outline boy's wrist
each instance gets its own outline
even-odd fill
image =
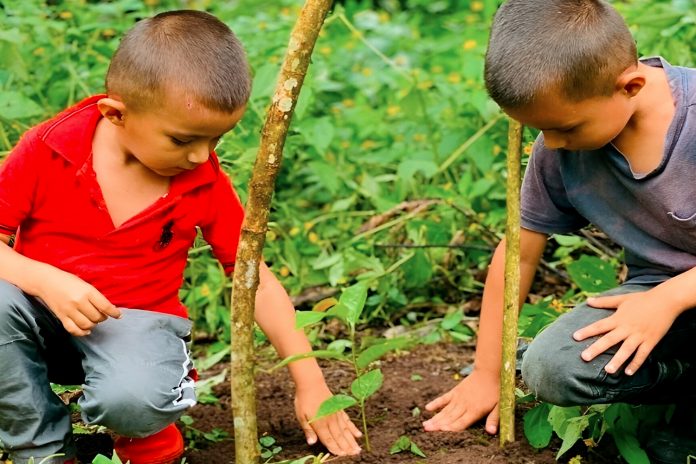
[[[311,390],[316,388],[325,387],[326,383],[322,372],[315,359],[311,358],[312,359],[305,359],[293,362],[288,365],[289,370],[297,391],[302,391]]]

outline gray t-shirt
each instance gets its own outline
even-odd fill
[[[661,163],[650,173],[638,175],[633,173],[626,159],[612,144],[590,151],[549,150],[544,147],[542,134],[537,140],[523,181],[521,204],[521,223],[524,228],[543,233],[570,233],[592,223],[624,248],[629,280],[634,283],[658,283],[696,266],[696,69],[672,66],[660,58],[650,58],[642,61],[651,66],[664,68],[672,91],[676,111],[666,137],[665,150]]]

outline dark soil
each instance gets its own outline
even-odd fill
[[[333,463],[469,463],[473,464],[554,463],[559,444],[538,452],[523,439],[521,415],[525,412],[518,410],[517,441],[501,449],[497,438],[484,433],[481,424],[461,433],[424,433],[420,422],[430,415],[424,411],[424,405],[456,384],[459,379],[458,371],[473,360],[473,351],[471,347],[447,344],[416,347],[412,352],[385,357],[381,366],[385,380],[379,392],[368,401],[369,428],[372,451],[355,458],[331,459]],[[262,373],[257,376],[259,434],[273,436],[282,450],[274,460],[296,458],[325,451],[321,446],[309,447],[295,418],[293,407],[293,386],[286,370],[282,370],[272,374]],[[214,389],[220,401],[218,405],[198,405],[188,413],[194,420],[193,427],[207,432],[217,427],[231,432],[232,424],[228,383],[224,382]],[[186,462],[192,464],[221,464],[234,463],[234,447],[232,438],[186,451]],[[335,392],[349,389],[353,373],[343,365],[327,365],[323,369],[328,383]],[[390,446],[402,435],[407,435],[428,457],[421,458],[405,452],[389,455]],[[581,457],[584,464],[620,462],[612,449],[603,457],[596,454]],[[563,463],[579,453],[572,450],[562,459]],[[359,423],[356,411],[348,410],[349,414]],[[422,415],[414,418],[414,408],[420,408]],[[412,374],[418,374],[423,380],[413,381]]]

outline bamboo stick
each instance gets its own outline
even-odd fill
[[[249,191],[233,280],[231,322],[232,337],[231,356],[231,384],[235,442],[235,462],[239,464],[257,464],[259,455],[258,446],[255,389],[254,382],[253,333],[255,298],[259,281],[258,272],[267,226],[270,205],[275,183],[280,167],[284,145],[293,112],[310,62],[310,58],[323,22],[331,4],[331,0],[307,0],[291,33],[288,47],[261,137],[260,145],[249,186]]]
[[[520,282],[520,178],[522,127],[517,121],[510,120],[508,134],[507,173],[507,208],[506,231],[505,268],[503,335],[503,345],[501,370],[500,411],[500,447],[515,440],[515,378]]]

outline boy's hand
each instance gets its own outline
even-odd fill
[[[73,336],[84,336],[90,334],[90,330],[98,323],[103,321],[108,317],[120,318],[122,313],[95,288],[78,277],[72,274],[56,269],[51,269],[51,271],[42,277],[41,291],[38,296],[60,321],[65,329]]]
[[[423,423],[424,429],[428,431],[463,431],[487,415],[485,429],[488,434],[496,434],[499,421],[499,411],[498,407],[500,386],[497,374],[496,373],[475,370],[451,390],[426,405],[426,410],[431,411],[441,410],[438,414]]]
[[[333,395],[325,384],[324,385],[297,390],[295,402],[296,415],[306,436],[308,445],[316,444],[318,438],[332,454],[340,456],[360,454],[361,449],[356,440],[363,435],[352,422],[344,411],[339,412],[311,423],[308,422],[317,412],[321,403]]]
[[[621,344],[620,348],[605,367],[606,372],[613,374],[633,355],[633,359],[624,370],[627,375],[633,375],[640,367],[657,344],[667,332],[678,315],[677,311],[665,310],[665,301],[659,301],[651,291],[647,291],[588,299],[588,304],[594,308],[615,309],[615,313],[608,317],[587,326],[573,333],[574,340],[580,341],[595,336],[602,336],[585,350],[581,355],[583,360],[590,361],[613,346]]]

